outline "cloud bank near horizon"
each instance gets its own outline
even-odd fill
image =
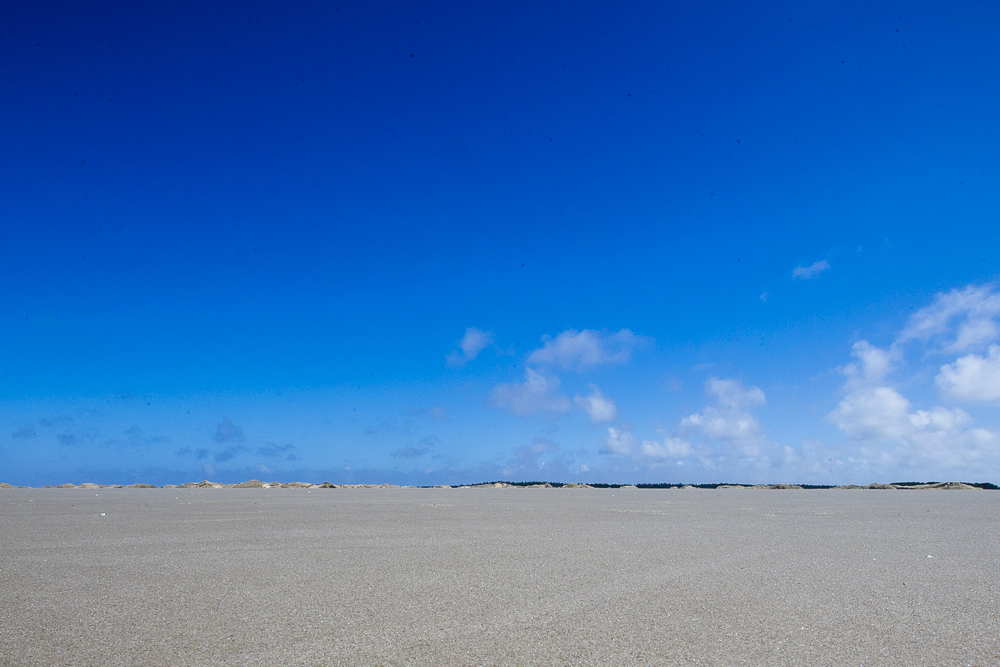
[[[854,360],[835,370],[845,378],[837,404],[825,415],[846,437],[846,441],[825,443],[814,436],[795,443],[774,443],[756,412],[767,404],[764,392],[759,386],[746,387],[736,378],[709,377],[705,382],[706,406],[652,437],[639,436],[630,422],[617,422],[618,407],[593,384],[591,397],[578,396],[573,400],[590,414],[592,423],[609,422],[598,453],[613,460],[607,469],[696,475],[716,474],[717,478],[791,479],[907,475],[967,477],[1000,470],[1000,432],[977,423],[966,408],[970,405],[1000,405],[1000,295],[995,284],[969,286],[936,295],[932,303],[915,312],[888,347],[880,348],[863,339],[855,342],[849,351]],[[636,336],[629,330],[597,337],[592,332],[568,330],[545,340],[545,346],[529,354],[528,361],[583,374],[602,363],[628,364]],[[560,377],[543,375],[528,368],[526,382],[517,388],[504,384],[494,390],[494,405],[519,416],[547,415],[559,419],[570,411],[569,399],[559,394]],[[922,376],[927,360],[942,359],[932,383],[944,405],[915,406],[900,390]],[[797,277],[812,278],[830,266],[825,260],[798,272]],[[628,343],[613,354],[598,346],[609,339]]]
[[[232,477],[231,470],[279,477],[293,470],[340,470],[339,481],[358,482],[360,471],[393,470],[393,479],[411,484],[476,482],[491,478],[610,482],[634,481],[862,483],[910,478],[987,481],[1000,475],[1000,432],[990,420],[1000,403],[1000,292],[993,282],[944,291],[914,313],[887,343],[881,346],[859,338],[845,352],[845,363],[830,370],[840,387],[818,414],[812,432],[791,443],[775,437],[771,402],[763,386],[746,378],[711,375],[703,380],[701,407],[669,419],[635,410],[635,397],[660,390],[664,405],[682,398],[653,386],[633,392],[635,366],[658,354],[654,339],[624,330],[569,329],[543,338],[539,346],[522,354],[521,381],[497,383],[479,393],[480,408],[464,408],[435,399],[429,407],[407,406],[399,418],[378,417],[356,424],[380,464],[361,464],[335,448],[346,464],[330,469],[321,447],[269,433],[247,415],[217,417],[201,427],[201,436],[185,438],[131,416],[117,429],[101,423],[96,410],[13,421],[8,427],[9,441],[20,457],[48,447],[54,452],[99,454],[110,465],[126,451],[161,460],[160,470],[187,470],[186,477]],[[447,431],[503,416],[520,435],[499,440],[491,459],[474,460],[451,444],[463,439]],[[496,344],[496,335],[470,326],[461,340],[454,369],[475,378],[478,372],[469,365],[485,347]],[[351,430],[350,421],[331,434],[333,444]],[[817,435],[832,426],[840,436]]]

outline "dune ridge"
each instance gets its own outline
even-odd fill
[[[233,484],[227,484],[205,480],[177,485],[171,484],[160,486],[142,483],[126,485],[111,485],[86,482],[78,485],[67,483],[56,486],[47,485],[39,488],[66,489],[184,489],[197,488],[202,489],[245,488],[268,489],[276,488],[307,489],[378,489],[401,488],[550,488],[579,489],[602,488],[635,489],[737,489],[770,490],[806,489],[883,490],[997,490],[996,484],[982,482],[900,482],[888,484],[872,483],[864,486],[851,484],[847,485],[752,484],[702,484],[698,485],[682,484],[597,484],[538,482],[513,482],[501,481],[464,485],[439,485],[431,487],[404,486],[387,484],[336,484],[326,481],[321,483],[299,482],[263,482],[255,479]],[[37,487],[17,486],[6,483],[0,483],[0,489],[26,489]]]

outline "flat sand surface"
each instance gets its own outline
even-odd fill
[[[53,489],[0,491],[0,665],[32,665],[1000,665],[1000,491],[513,489]]]

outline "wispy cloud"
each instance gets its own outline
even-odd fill
[[[474,327],[469,327],[462,338],[459,343],[459,350],[452,351],[446,358],[446,365],[453,367],[458,367],[463,366],[470,361],[474,360],[483,349],[494,342],[494,336],[492,332],[487,331],[483,331]]]
[[[168,438],[164,436],[155,436],[149,437],[144,435],[142,429],[137,425],[133,425],[122,433],[125,437],[125,445],[132,447],[145,447],[162,444],[168,442]]]
[[[37,433],[34,427],[30,425],[27,425],[12,432],[10,437],[13,439],[30,439],[36,437]]]
[[[228,461],[248,451],[247,448],[240,445],[234,445],[236,446],[231,446],[220,452],[215,453],[214,458],[215,462],[223,462]]]
[[[692,456],[694,452],[691,444],[686,440],[676,437],[666,437],[662,442],[656,441],[644,440],[640,449],[640,453],[643,458],[655,460],[673,460],[686,458]]]
[[[932,303],[916,312],[910,319],[908,326],[898,336],[895,346],[914,340],[929,342],[937,349],[945,353],[959,353],[984,347],[1000,338],[1000,294],[995,283],[981,285],[970,285],[962,289],[954,289],[949,292],[936,295]]]
[[[264,457],[277,459],[281,458],[287,461],[296,461],[298,457],[294,454],[295,446],[291,444],[279,445],[269,442],[264,446],[257,449],[257,454]]]
[[[515,447],[512,452],[512,457],[502,469],[502,475],[508,479],[550,479],[554,480],[572,478],[579,474],[579,470],[586,470],[586,466],[577,466],[575,471],[570,467],[576,457],[571,453],[561,451],[558,443],[543,437],[534,437],[530,446],[523,446]]]
[[[513,451],[514,456],[521,461],[528,460],[535,460],[544,453],[554,451],[558,449],[558,445],[550,440],[540,437],[534,438],[530,447],[523,446],[515,448]]]
[[[759,387],[753,386],[748,389],[736,380],[711,377],[706,382],[706,393],[713,399],[713,404],[706,406],[701,412],[690,415],[681,421],[680,430],[686,433],[695,433],[712,441],[721,441],[741,446],[744,454],[754,455],[763,439],[763,430],[760,423],[750,410],[765,403],[765,395]]]
[[[428,435],[420,440],[420,447],[411,445],[397,450],[389,454],[395,458],[408,459],[413,459],[421,457],[430,452],[440,441],[438,437],[433,435]]]
[[[242,429],[233,424],[230,418],[226,417],[217,426],[213,439],[217,442],[221,443],[232,442],[243,442],[244,436]]]
[[[886,375],[893,371],[901,360],[902,356],[898,348],[881,349],[864,340],[859,340],[853,344],[851,354],[859,361],[845,365],[842,371],[853,383],[872,383],[881,381]]]
[[[567,330],[560,333],[554,338],[543,337],[543,346],[533,351],[528,358],[529,363],[559,366],[566,370],[573,370],[581,373],[604,364],[623,364],[630,360],[633,349],[650,342],[651,338],[635,335],[629,328],[614,332],[603,330],[599,331],[585,329],[581,331]]]
[[[820,260],[807,267],[798,266],[793,269],[792,274],[793,278],[801,279],[805,280],[817,278],[821,273],[830,268],[830,263],[826,260]]]
[[[560,393],[560,380],[554,376],[546,375],[529,368],[525,374],[525,381],[520,384],[500,384],[493,389],[491,396],[492,405],[519,416],[542,416],[552,418],[560,416],[569,411],[571,407],[568,397]]]
[[[947,396],[956,400],[972,402],[1000,402],[1000,345],[990,345],[987,356],[972,354],[960,358],[950,364],[943,365],[935,379],[936,383]]]
[[[392,457],[404,459],[413,459],[421,457],[428,452],[427,450],[415,448],[416,447],[406,447],[390,453]]]
[[[614,421],[617,417],[617,408],[614,402],[603,394],[595,384],[589,385],[592,393],[588,396],[577,395],[574,399],[576,406],[588,414],[592,423],[607,422]]]
[[[631,425],[626,425],[618,428],[612,427],[608,427],[608,434],[603,440],[601,449],[599,451],[603,454],[615,454],[629,456],[633,454],[635,449],[635,438],[631,431]]]

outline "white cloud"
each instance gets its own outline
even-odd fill
[[[747,388],[736,380],[711,377],[706,383],[706,392],[712,400],[702,410],[681,420],[677,434],[668,434],[661,440],[644,439],[638,446],[630,427],[608,429],[608,436],[604,439],[601,452],[630,458],[635,464],[652,468],[689,465],[712,471],[715,476],[725,468],[744,478],[749,473],[756,476],[765,475],[797,458],[795,450],[767,441],[761,424],[749,411],[764,404],[766,399],[762,390],[755,386]]]
[[[765,395],[760,388],[753,386],[749,389],[744,389],[738,380],[711,378],[706,381],[706,390],[710,395],[714,395],[718,404],[722,407],[732,410],[741,410],[765,403]]]
[[[736,380],[711,377],[706,382],[706,392],[715,398],[715,405],[706,406],[700,413],[696,413],[684,418],[680,425],[682,432],[699,434],[711,440],[718,440],[748,445],[763,439],[763,432],[759,421],[749,412],[750,408],[766,403],[764,393],[756,386],[746,389]]]
[[[988,430],[971,426],[972,417],[962,409],[937,406],[929,410],[913,409],[911,402],[896,389],[885,384],[886,378],[902,360],[899,343],[909,340],[924,340],[954,330],[954,317],[969,313],[969,300],[983,300],[966,290],[939,296],[932,306],[921,310],[889,350],[880,349],[862,340],[855,344],[851,353],[860,361],[843,368],[847,379],[844,397],[828,416],[850,439],[863,444],[858,453],[860,457],[884,470],[907,471],[933,471],[936,477],[946,468],[971,470],[988,461],[996,462],[1000,449],[1000,437]],[[989,358],[971,354],[943,367],[935,380],[945,394],[970,400],[991,400],[992,395],[1000,399],[1000,347],[991,345]],[[957,300],[966,303],[961,308],[953,307]]]
[[[609,426],[608,431],[608,435],[603,442],[602,453],[607,453],[625,455],[632,455],[635,445],[635,439],[631,432],[628,428],[618,429]]]
[[[761,428],[757,419],[748,413],[735,413],[728,411],[721,411],[717,408],[708,405],[702,412],[693,414],[683,419],[681,423],[682,430],[689,431],[696,431],[710,438],[731,441],[748,441],[758,438],[761,433]]]
[[[862,339],[852,345],[850,362],[840,369],[844,375],[843,393],[827,417],[843,434],[837,441],[803,440],[801,446],[792,447],[769,440],[757,413],[766,400],[762,389],[724,378],[710,378],[706,383],[706,406],[681,420],[674,431],[666,430],[649,439],[628,425],[610,427],[601,445],[601,453],[617,455],[604,459],[607,470],[633,470],[672,478],[682,469],[686,478],[785,481],[795,480],[825,483],[888,481],[899,479],[989,479],[1000,471],[1000,431],[977,423],[971,414],[953,404],[919,405],[916,392],[927,389],[932,376],[943,397],[957,401],[1000,403],[1000,286],[968,286],[937,295],[929,306],[918,311],[890,345],[880,347]],[[558,363],[559,356],[552,350],[547,363]],[[576,368],[578,362],[572,358],[563,367]]]
[[[941,468],[970,467],[990,459],[996,460],[1000,441],[997,434],[981,428],[967,428],[972,421],[972,416],[960,409],[949,409],[939,406],[929,410],[918,410],[901,416],[898,412],[892,415],[897,420],[893,423],[887,418],[883,421],[884,431],[879,438],[896,442],[896,449],[883,449],[879,454],[884,464],[900,467],[921,467],[936,470]]]
[[[952,431],[972,421],[969,414],[958,408],[950,410],[942,407],[935,407],[930,411],[918,410],[908,416],[909,421],[915,428],[933,431]]]
[[[650,340],[646,337],[634,335],[629,329],[623,329],[617,332],[586,330],[581,331],[571,330],[563,331],[554,338],[543,336],[543,347],[534,350],[528,358],[529,363],[558,365],[565,369],[582,372],[603,364],[621,364],[629,361],[633,348]]]
[[[631,426],[627,424],[621,428],[609,427],[608,434],[603,441],[601,449],[601,454],[613,454],[630,457],[637,461],[657,462],[669,459],[678,459],[692,456],[694,451],[690,443],[680,438],[667,436],[662,442],[648,440],[644,440],[641,445],[636,446],[636,439],[631,430]]]
[[[1000,339],[1000,328],[996,320],[1000,314],[1000,293],[996,293],[996,284],[972,285],[936,295],[932,304],[921,309],[911,317],[909,325],[897,338],[896,345],[912,340],[922,340],[941,339],[940,347],[943,352],[955,353],[983,347],[990,343]]]
[[[972,419],[960,410],[955,410],[956,416],[932,422],[909,437],[895,454],[899,462],[920,461],[928,462],[935,470],[942,468],[964,468],[971,474],[982,474],[985,465],[990,465],[995,471],[1000,445],[1000,435],[983,428],[961,428]],[[948,428],[941,426],[940,421],[953,422],[960,425]],[[935,407],[935,411],[944,409]]]
[[[911,406],[909,401],[895,390],[889,387],[866,388],[849,393],[829,416],[831,420],[853,440],[866,441],[883,441],[903,437],[913,429],[908,419]]]
[[[792,270],[793,278],[797,278],[805,280],[816,278],[824,271],[831,267],[827,260],[820,260],[807,267],[798,266]]]
[[[597,386],[593,385],[589,385],[592,391],[591,396],[576,396],[574,400],[577,406],[587,412],[592,423],[612,421],[617,417],[617,409],[614,403],[611,399],[604,396]]]
[[[987,357],[974,354],[959,358],[954,363],[943,365],[935,379],[936,383],[946,395],[956,399],[974,402],[989,402],[1000,401],[1000,345],[990,345]]]
[[[557,417],[569,411],[571,407],[568,397],[559,393],[561,383],[557,377],[544,375],[529,368],[525,374],[525,382],[521,384],[500,384],[494,388],[491,397],[493,406],[504,409],[518,416],[538,416]]]
[[[852,363],[844,367],[843,371],[853,382],[878,382],[894,369],[900,355],[896,349],[885,350],[872,345],[868,341],[860,340],[853,344],[851,354],[859,360],[860,364]]]
[[[639,451],[643,457],[651,459],[678,459],[692,456],[694,452],[690,443],[682,439],[674,437],[666,437],[662,443],[656,441],[644,440]]]
[[[469,327],[459,343],[460,350],[455,350],[446,356],[446,362],[448,366],[455,367],[459,367],[464,365],[477,357],[480,351],[494,342],[493,332],[485,332],[474,327]]]

